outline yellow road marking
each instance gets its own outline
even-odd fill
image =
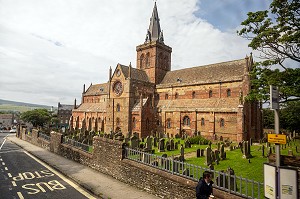
[[[87,192],[85,191],[80,187],[79,186],[68,179],[66,178],[55,170],[53,169],[49,166],[44,163],[27,152],[25,151],[23,152],[26,154],[42,165],[55,174],[70,185],[71,186],[77,190],[79,192],[88,198],[93,199],[97,199],[91,195]]]
[[[12,181],[13,186],[17,186],[15,181]]]
[[[24,199],[24,198],[21,192],[17,192],[18,195],[20,199]]]
[[[8,177],[12,177],[12,174],[10,173],[8,173]]]

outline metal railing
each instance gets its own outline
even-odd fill
[[[152,154],[146,153],[135,149],[129,148],[125,148],[125,158],[128,159],[157,168],[158,169],[163,170],[172,174],[184,177],[197,182],[202,175],[204,171],[208,171],[212,172],[214,184],[213,186],[217,188],[242,197],[249,198],[255,198],[259,199],[264,197],[263,194],[263,183],[252,180],[234,175],[218,171],[212,170],[199,166],[175,160],[174,161],[174,157],[168,157],[166,158]]]
[[[92,146],[85,144],[79,142],[72,139],[66,138],[68,137],[63,137],[62,141],[64,144],[68,144],[80,149],[84,150],[84,151],[92,153],[93,151],[93,146]]]
[[[50,141],[50,136],[47,135],[43,133],[39,132],[38,136],[39,134],[38,138],[39,137],[45,140]]]

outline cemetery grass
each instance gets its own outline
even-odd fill
[[[251,152],[252,158],[251,156],[249,164],[249,160],[242,157],[243,155],[240,149],[236,149],[232,151],[230,151],[225,148],[226,154],[226,160],[221,160],[217,166],[214,162],[214,170],[220,171],[227,170],[230,166],[234,171],[236,176],[250,179],[259,182],[263,182],[264,178],[263,169],[263,165],[268,162],[268,158],[266,157],[267,153],[267,149],[265,147],[265,157],[262,156],[262,152],[261,145],[251,145]],[[192,145],[192,148],[184,148],[185,156],[189,153],[195,153],[194,157],[188,158],[185,159],[185,162],[191,164],[207,168],[209,167],[205,163],[205,157],[197,158],[195,152],[199,149],[205,149],[209,145]],[[300,155],[296,150],[296,145],[298,148],[298,152],[300,152],[300,139],[291,142],[291,146],[286,146],[286,148],[280,148],[281,155],[288,155],[288,150],[292,150],[294,155]],[[161,156],[163,154],[167,154],[169,158],[171,155],[179,157],[180,153],[180,145],[178,150],[161,152],[158,152],[157,148],[155,148],[155,155]],[[211,144],[212,150],[218,149],[216,144]],[[184,141],[180,139],[175,139],[176,141],[180,140],[180,144],[184,144]],[[275,144],[271,144],[272,149]],[[237,145],[236,143],[232,145]]]

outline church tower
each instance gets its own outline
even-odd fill
[[[163,33],[160,27],[160,22],[158,15],[157,7],[155,2],[152,15],[150,22],[149,28],[147,31],[146,38],[144,44],[140,45],[136,47],[137,55],[137,68],[145,71],[149,78],[152,83],[159,84],[162,80],[167,72],[171,70],[171,56],[172,48],[164,44],[164,38]]]

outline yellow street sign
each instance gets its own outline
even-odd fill
[[[269,143],[282,144],[286,144],[286,135],[282,134],[268,134],[268,141]]]

